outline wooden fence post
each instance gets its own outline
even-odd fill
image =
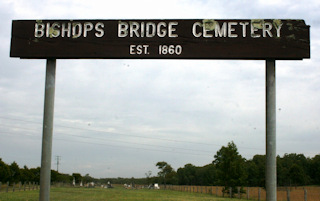
[[[229,190],[230,198],[232,198],[232,187],[230,187]]]
[[[237,187],[238,193],[238,198],[241,199],[241,196],[240,187]]]
[[[7,182],[7,185],[6,192],[10,191],[9,190],[9,182]]]
[[[12,192],[15,192],[15,182],[13,182]]]
[[[287,201],[290,201],[290,188],[287,188]]]
[[[307,201],[307,190],[308,189],[304,188],[304,201]]]
[[[216,196],[218,196],[218,187],[216,187]]]
[[[258,200],[260,201],[261,199],[261,188],[259,188],[258,191]]]
[[[247,187],[247,197],[248,201],[250,196],[248,195],[250,194],[249,187]]]

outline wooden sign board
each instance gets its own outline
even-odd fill
[[[293,60],[297,59],[310,58],[310,47],[309,26],[302,20],[261,19],[241,20],[225,20],[203,19],[177,20],[170,20],[16,20],[12,21],[11,57],[46,59],[47,58],[66,59],[87,59],[91,58],[102,59],[276,59]]]

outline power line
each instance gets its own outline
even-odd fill
[[[212,151],[208,151],[196,149],[184,148],[174,147],[159,145],[145,144],[143,143],[129,142],[118,140],[112,140],[108,139],[108,141],[114,142],[127,143],[139,145],[148,146],[154,146],[171,149],[176,149],[190,151],[202,152],[207,153],[211,153],[212,155]],[[66,133],[56,132],[54,133],[60,133],[64,135],[73,136],[78,138],[93,139],[102,140],[106,140],[105,138],[91,137],[93,136],[87,137],[89,136],[83,136]],[[86,129],[85,130],[90,131],[94,131],[96,130]],[[24,129],[24,128],[19,127],[15,127],[15,128]],[[81,128],[75,128],[75,129],[84,130]],[[38,130],[31,129],[27,129],[30,130],[36,131]],[[74,127],[67,127],[69,128],[73,128]],[[252,148],[247,148],[250,149],[254,149]],[[199,143],[195,143],[193,144],[197,144]],[[261,150],[263,149],[258,149]],[[57,139],[56,137],[55,139]],[[189,143],[191,143],[190,141]]]
[[[53,126],[58,127],[67,128],[79,130],[86,131],[97,132],[109,134],[114,135],[120,136],[118,135],[124,136],[140,138],[150,139],[166,141],[175,142],[187,143],[204,145],[211,146],[221,146],[221,145],[209,143],[197,142],[186,141],[182,140],[170,139],[162,138],[150,137],[138,135],[129,134],[110,132],[101,130],[93,129],[82,128],[69,126],[59,125],[56,124]],[[24,120],[19,119],[11,118],[0,117],[2,119],[12,120],[25,122],[30,123],[34,123],[38,124],[39,122]]]
[[[209,156],[213,157],[211,156],[213,155],[201,154],[186,152],[181,152],[173,150],[154,149],[138,147],[123,146],[119,145],[114,145],[103,143],[91,142],[87,142],[72,140],[59,138],[55,140],[69,141],[79,143],[90,144],[97,145],[108,146],[109,149],[110,147],[117,148],[123,148],[130,149],[141,150],[148,151],[163,152],[173,154],[184,154],[188,155],[203,156]],[[157,147],[156,145],[155,147]]]
[[[160,145],[156,145],[158,147],[173,149],[177,149],[191,151],[203,152],[208,153],[213,153],[210,151],[208,151],[196,149],[183,148],[175,147],[166,146]],[[139,145],[150,146],[155,146],[155,145],[142,143],[130,142],[118,140],[109,140],[108,138],[108,141],[114,142],[127,143]],[[104,138],[100,138],[89,136],[91,137],[86,136],[82,136],[70,134],[63,134],[66,135],[73,136],[81,138],[91,139],[104,140],[105,140]]]
[[[159,140],[173,142],[183,143],[196,144],[210,146],[222,146],[224,145],[210,143],[196,142],[186,141],[182,140],[168,139],[163,138],[149,137],[137,135],[128,134],[120,133],[109,132],[101,130],[92,129],[82,128],[67,126],[59,125],[55,125],[56,127],[60,127],[73,129],[80,130],[84,131],[97,132],[120,136],[124,136],[140,138],[149,139]],[[3,119],[19,121],[38,124],[39,122],[30,121],[26,120],[17,119],[13,118],[3,117],[0,116],[1,119]],[[237,147],[240,148],[256,150],[261,150],[263,149],[248,147]]]
[[[166,148],[172,150],[154,149],[138,147],[134,147],[118,145],[111,144],[98,142],[90,142],[86,141],[72,140],[64,138],[55,137],[54,140],[65,141],[67,141],[77,143],[90,144],[104,146],[108,146],[108,148],[112,147],[113,148],[121,148],[132,149],[150,151],[162,152],[174,154],[183,154],[201,156],[213,156],[211,155],[194,153],[193,151],[204,152],[211,153],[210,151],[197,150],[193,149],[181,148],[175,147],[163,146],[147,144],[136,143],[121,141],[119,142],[133,144],[149,146]],[[103,138],[98,138],[82,136],[75,135],[64,133],[61,134],[65,135],[74,136],[80,138],[84,138],[89,139],[93,138],[94,139],[98,139],[103,140]],[[19,134],[17,135],[22,135],[30,137],[36,137],[38,138],[39,136],[24,134],[17,133]],[[14,134],[18,134],[6,131],[0,131],[0,133]],[[177,150],[192,151],[192,153],[188,152],[180,152],[175,150]],[[283,153],[287,153],[286,151],[278,150],[278,152]],[[108,140],[108,142],[113,142],[117,140],[115,140]],[[308,154],[315,155],[319,153],[317,153],[310,153]],[[254,157],[255,154],[250,155]]]
[[[123,143],[142,145],[148,146],[159,147],[170,149],[172,149],[170,151],[162,149],[155,149],[138,147],[134,147],[118,145],[111,144],[98,142],[93,142],[74,140],[63,138],[55,137],[54,140],[66,141],[71,142],[88,144],[99,145],[111,147],[116,148],[138,149],[140,150],[151,151],[162,152],[178,154],[184,154],[200,156],[213,156],[211,155],[194,153],[194,151],[211,153],[213,152],[198,150],[190,149],[174,147],[163,146],[155,145],[143,144],[139,143],[125,142],[123,140]],[[69,135],[87,139],[88,137],[90,140],[90,137],[78,136],[70,134],[62,134],[65,135]],[[191,151],[191,153],[189,152],[180,152],[175,150],[178,150]],[[4,133],[13,134],[9,132],[5,132],[1,131],[1,133]],[[34,136],[26,135],[29,137],[36,137],[38,136]],[[108,142],[111,142],[115,140],[113,140],[108,140]],[[22,135],[24,134],[20,134],[18,135]]]

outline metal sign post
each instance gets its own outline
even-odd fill
[[[54,111],[54,106],[55,86],[56,64],[56,59],[47,59],[46,70],[45,92],[44,107],[43,126],[42,149],[41,163],[40,178],[40,201],[50,201],[50,192],[51,170],[52,146],[53,127]]]
[[[49,201],[52,142],[53,115],[55,80],[55,59],[239,59],[266,60],[266,179],[267,201],[276,201],[276,175],[276,95],[275,60],[299,60],[310,57],[310,28],[303,20],[295,19],[231,19],[225,20],[217,19],[190,19],[186,20],[176,19],[162,20],[13,20],[10,55],[12,57],[35,59],[47,59],[47,68],[44,113],[40,187],[40,201]]]
[[[276,83],[275,64],[275,60],[266,60],[266,173],[265,177],[266,181],[266,201],[277,201],[277,188],[276,190],[277,185],[276,162]]]

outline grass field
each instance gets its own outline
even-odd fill
[[[51,188],[50,200],[53,201],[145,201],[210,201],[237,201],[238,199],[217,198],[217,197],[211,195],[198,193],[183,192],[167,190],[158,190],[138,189],[140,190],[132,189],[126,189],[119,187],[111,189],[95,188],[59,188]],[[39,190],[35,190],[33,191],[9,192],[10,193],[0,192],[0,201],[39,201]]]

